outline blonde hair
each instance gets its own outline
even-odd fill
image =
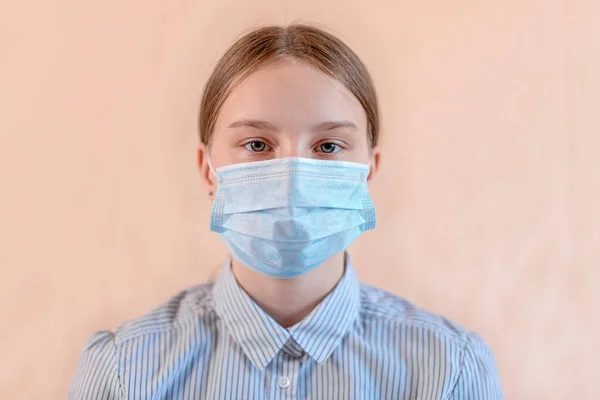
[[[318,28],[300,24],[293,24],[286,27],[274,26],[262,27],[249,32],[234,43],[219,61],[205,86],[200,108],[199,123],[200,141],[210,148],[214,129],[220,109],[231,92],[240,82],[262,66],[284,58],[291,58],[303,62],[340,81],[356,98],[365,110],[368,124],[368,142],[371,148],[377,145],[379,136],[379,115],[376,94],[371,78],[365,66],[354,52],[338,38]]]

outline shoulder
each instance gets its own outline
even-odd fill
[[[361,284],[361,317],[366,321],[377,321],[386,322],[390,324],[407,328],[419,328],[439,334],[461,346],[465,345],[467,341],[469,332],[460,325],[440,315],[425,310],[406,299],[379,288],[363,284]]]
[[[385,326],[389,335],[402,337],[398,340],[390,340],[396,343],[400,354],[421,354],[425,360],[433,360],[432,366],[420,359],[407,361],[407,365],[419,365],[416,369],[428,371],[431,366],[431,376],[438,375],[437,369],[441,363],[449,366],[447,375],[441,377],[444,381],[444,387],[449,390],[449,399],[479,398],[475,393],[486,393],[485,399],[501,399],[502,395],[495,359],[489,346],[479,334],[469,331],[460,325],[444,317],[427,311],[407,300],[381,289],[361,284],[361,317],[363,325],[376,324]]]
[[[89,337],[79,360],[76,371],[69,390],[69,399],[90,398],[106,398],[125,398],[128,390],[124,383],[131,374],[142,373],[146,375],[164,373],[172,369],[163,367],[157,362],[149,362],[145,352],[151,353],[155,357],[163,356],[174,364],[178,358],[167,356],[184,348],[181,343],[188,345],[194,343],[194,335],[201,329],[207,329],[208,324],[197,323],[212,317],[212,290],[213,282],[209,281],[181,291],[148,313],[140,317],[126,322],[114,329],[95,332]],[[142,363],[138,357],[146,357]]]
[[[496,361],[490,348],[481,336],[476,333],[470,333],[462,355],[460,373],[448,399],[483,398],[493,400],[503,398],[503,394]]]
[[[70,384],[68,394],[68,399],[95,398],[122,398],[122,386],[117,373],[116,363],[116,356],[113,333],[109,331],[98,331],[89,337],[82,353],[79,358],[74,376]]]
[[[117,327],[114,331],[114,340],[117,345],[141,336],[167,332],[184,327],[195,320],[199,317],[201,318],[210,316],[213,310],[212,288],[215,281],[210,281],[204,283],[189,287],[176,294],[143,316],[130,320]]]

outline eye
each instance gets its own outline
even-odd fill
[[[328,154],[337,152],[342,149],[341,148],[338,144],[330,142],[326,142],[321,144],[316,147],[316,151]]]
[[[271,147],[266,144],[265,142],[257,140],[255,140],[246,144],[244,147],[249,150],[253,152],[257,152],[258,153],[266,151],[271,150]]]

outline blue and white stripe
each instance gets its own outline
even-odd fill
[[[349,260],[344,275],[336,287],[310,315],[291,328],[284,328],[263,312],[237,283],[227,261],[216,280],[189,288],[145,316],[124,324],[113,331],[99,331],[90,338],[81,356],[69,393],[69,399],[290,399],[502,399],[502,394],[494,357],[482,338],[445,319],[422,310],[405,300],[379,289],[360,284]]]

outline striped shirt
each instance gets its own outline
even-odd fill
[[[91,336],[80,358],[69,392],[70,399],[335,399],[502,399],[502,393],[493,355],[481,337],[442,317],[426,312],[405,300],[382,290],[359,283],[353,265],[348,260],[343,276],[334,289],[306,318],[289,328],[282,327],[261,309],[238,284],[227,261],[216,280],[188,288],[143,317],[127,322],[113,331],[100,331]]]

